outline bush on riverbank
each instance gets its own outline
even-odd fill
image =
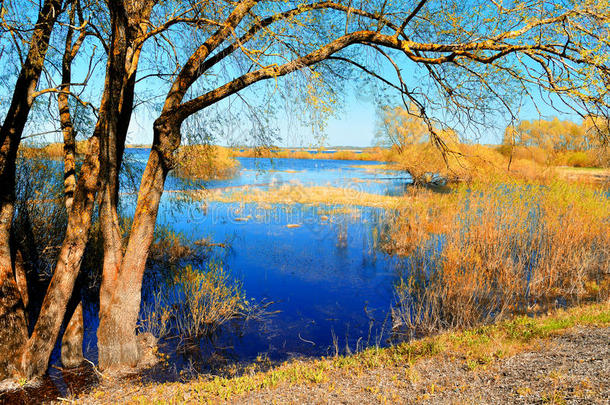
[[[382,243],[385,251],[408,257],[404,275],[396,287],[396,304],[392,314],[395,329],[410,336],[455,327],[467,327],[491,322],[516,313],[539,313],[557,305],[568,304],[588,299],[607,300],[610,283],[610,201],[603,191],[586,186],[556,181],[547,186],[521,182],[502,184],[481,184],[461,185],[443,195],[426,189],[415,189],[405,197],[402,206],[387,220],[387,234]]]
[[[402,152],[394,154],[394,168],[409,173],[415,185],[442,184],[464,182],[509,182],[517,180],[532,181],[547,183],[557,176],[554,167],[544,166],[533,160],[520,157],[513,157],[512,162],[494,148],[485,145],[453,143],[445,153],[430,143],[420,143],[403,147]]]
[[[610,149],[601,147],[593,148],[585,150],[570,150],[554,151],[535,146],[513,146],[503,144],[494,149],[508,159],[512,156],[512,160],[529,160],[541,166],[562,166],[577,167],[606,168],[610,167]]]
[[[207,180],[224,179],[232,177],[238,171],[239,163],[234,159],[230,150],[226,148],[214,145],[188,145],[180,148],[177,154],[177,159],[178,165],[174,171],[175,175],[182,178],[194,180]]]

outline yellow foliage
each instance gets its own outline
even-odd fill
[[[207,180],[229,178],[233,176],[238,169],[239,164],[232,156],[230,149],[214,145],[191,145],[181,147],[177,153],[177,159],[178,165],[175,169],[174,173],[179,177],[197,180]]]

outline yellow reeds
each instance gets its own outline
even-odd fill
[[[459,186],[453,193],[441,194],[423,190],[406,197],[402,206],[388,222],[388,233],[382,243],[386,250],[408,257],[405,272],[396,289],[397,303],[393,313],[395,326],[405,328],[412,332],[474,325],[516,313],[536,313],[558,304],[594,298],[607,300],[610,274],[610,199],[601,191],[582,185],[569,184],[555,181],[546,186],[517,182],[492,185],[479,183]]]
[[[287,184],[274,187],[263,188],[259,187],[243,187],[226,190],[195,192],[192,195],[203,200],[227,203],[239,202],[244,203],[256,203],[264,205],[273,204],[295,204],[339,206],[358,206],[377,207],[391,209],[399,203],[399,197],[382,195],[364,192],[353,188],[345,188],[326,186],[305,186],[298,184]]]
[[[373,148],[365,148],[359,153],[352,150],[345,150],[327,151],[323,154],[321,149],[317,153],[304,150],[296,150],[277,148],[249,148],[241,150],[235,149],[232,150],[232,155],[236,157],[275,158],[312,159],[348,160],[369,161],[393,161],[393,152],[389,149],[375,147]]]

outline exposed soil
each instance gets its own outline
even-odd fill
[[[35,379],[22,386],[17,382],[4,382],[0,388],[0,405],[9,405],[50,403],[58,400],[64,396],[70,397],[88,391],[94,387],[99,383],[99,379],[95,372],[90,364],[86,363],[80,367],[69,369],[57,369],[50,375]]]
[[[404,403],[483,403],[487,404],[540,403],[610,404],[610,328],[575,328],[563,334],[541,342],[534,351],[525,352],[495,362],[488,366],[468,367],[462,359],[452,359],[448,357],[425,359],[410,368],[404,367],[376,369],[363,371],[360,375],[333,375],[327,383],[312,385],[286,386],[252,393],[236,399],[234,403],[252,404],[257,403],[335,404]]]

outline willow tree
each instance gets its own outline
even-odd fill
[[[0,344],[8,349],[0,355],[3,368],[0,377],[34,377],[43,374],[46,370],[51,352],[56,342],[83,258],[98,194],[104,251],[103,268],[103,283],[100,295],[100,312],[104,313],[108,295],[120,263],[116,259],[122,251],[117,209],[119,174],[129,124],[134,105],[136,75],[143,43],[161,30],[154,31],[150,35],[152,9],[158,4],[156,0],[130,1],[107,0],[98,27],[92,25],[92,34],[100,39],[107,54],[106,73],[96,125],[88,141],[88,149],[77,180],[75,175],[74,152],[74,133],[71,113],[65,96],[76,97],[71,91],[71,65],[87,33],[74,25],[76,12],[83,26],[92,24],[83,20],[78,0],[65,3],[70,9],[68,21],[64,24],[67,28],[61,70],[61,82],[57,87],[37,91],[36,94],[58,93],[59,119],[64,137],[65,202],[68,213],[67,226],[64,239],[59,251],[55,268],[31,334],[27,330],[22,304],[25,299],[19,296],[19,273],[11,269],[6,278],[13,286],[11,300],[3,312],[3,333],[0,337]],[[64,340],[70,348],[62,354],[62,361],[77,363],[80,357],[80,333],[73,334],[68,332],[79,329],[81,311],[77,309]],[[197,7],[205,2],[184,2],[185,8],[195,14],[200,13]],[[6,233],[9,238],[13,211],[6,215]],[[34,50],[40,46],[36,33],[32,40]],[[22,134],[15,134],[14,150],[19,144]],[[57,8],[51,14],[56,17],[66,10]],[[177,16],[169,13],[168,19],[184,17],[184,12]],[[6,161],[15,164],[16,152]],[[33,93],[37,84],[31,82],[29,90]],[[158,19],[171,25],[163,14]],[[81,32],[74,42],[73,37],[76,29]],[[52,29],[48,24],[46,33],[50,36]],[[31,69],[24,63],[24,68],[29,75]],[[48,11],[43,7],[43,14],[48,19]],[[7,262],[14,260],[7,252]],[[6,177],[14,182],[9,172]],[[43,59],[39,59],[41,71]],[[28,118],[23,117],[23,126]],[[104,15],[108,22],[104,24]]]
[[[538,147],[549,151],[586,150],[599,146],[599,138],[594,131],[589,130],[592,119],[588,116],[581,125],[569,120],[561,120],[556,117],[551,120],[527,120],[521,121],[515,126],[508,128],[504,133],[513,135],[515,146]],[[505,143],[511,141],[505,138]]]
[[[135,81],[140,52],[143,42],[139,40],[148,30],[148,22],[155,0],[133,2],[129,1],[107,1],[111,30],[105,80],[98,120],[89,142],[89,151],[82,168],[69,214],[67,231],[58,259],[57,264],[32,333],[24,347],[21,358],[21,372],[28,377],[40,375],[46,371],[49,359],[60,329],[67,303],[71,296],[84,254],[97,193],[101,193],[100,218],[104,244],[103,283],[100,294],[100,312],[104,312],[106,305],[107,284],[115,277],[117,265],[113,258],[121,251],[121,237],[118,227],[118,215],[115,208],[118,197],[118,186],[119,172],[129,123],[133,108]]]
[[[238,96],[246,89],[266,81],[281,85],[283,76],[298,73],[311,77],[328,76],[329,80],[354,80],[357,70],[398,92],[407,107],[413,105],[438,145],[443,146],[440,130],[456,123],[483,124],[486,114],[503,110],[512,113],[526,98],[539,91],[553,94],[554,100],[581,114],[608,115],[610,74],[608,61],[609,25],[608,3],[551,1],[506,3],[491,1],[422,1],[393,4],[382,2],[283,2],[244,0],[236,2],[207,4],[209,18],[194,21],[205,33],[202,42],[184,61],[172,81],[160,115],[154,122],[152,149],[143,175],[131,232],[112,291],[110,308],[102,314],[98,331],[100,363],[103,367],[134,364],[138,357],[135,332],[140,305],[141,285],[166,176],[175,165],[174,154],[181,142],[181,125],[190,117],[232,96]],[[417,75],[417,80],[404,77],[407,67]],[[385,62],[370,63],[377,58]]]
[[[24,280],[25,276],[16,259],[16,252],[11,243],[11,227],[15,205],[15,181],[16,159],[21,137],[34,101],[36,87],[39,82],[53,29],[62,7],[62,0],[45,0],[41,6],[37,20],[28,39],[28,50],[22,62],[19,74],[15,84],[11,101],[0,130],[0,337],[0,350],[3,354],[0,358],[0,379],[12,373],[18,366],[20,349],[27,336],[27,327],[23,304],[24,284],[18,284],[18,280]],[[4,19],[4,4],[0,4],[3,23],[1,29],[11,35],[15,35],[20,29],[7,25]]]
[[[75,176],[74,147],[74,133],[66,96],[75,96],[70,90],[71,80],[71,64],[86,35],[81,27],[77,40],[73,42],[75,13],[81,14],[79,18],[85,26],[79,1],[65,2],[70,8],[61,72],[61,81],[59,86],[35,92],[37,83],[30,79],[26,92],[17,80],[16,92],[21,91],[31,107],[34,95],[58,93],[59,118],[64,136],[64,151],[66,204],[68,218],[65,236],[57,258],[56,266],[31,334],[29,334],[24,321],[18,322],[24,316],[20,306],[24,300],[16,295],[12,306],[6,306],[3,314],[6,319],[3,329],[7,336],[0,336],[0,343],[12,349],[3,352],[0,358],[8,364],[0,373],[0,377],[17,376],[34,377],[42,374],[46,371],[50,355],[57,339],[82,261],[97,195],[100,189],[106,190],[114,177],[118,177],[118,170],[113,166],[116,161],[120,166],[120,157],[108,157],[108,151],[116,151],[116,144],[124,145],[130,115],[132,110],[135,74],[139,52],[134,40],[138,33],[146,30],[148,20],[154,1],[142,2],[128,2],[108,1],[107,6],[110,23],[109,39],[103,36],[99,27],[95,32],[108,52],[106,75],[96,126],[88,141],[88,150],[77,181]],[[35,29],[31,42],[33,51],[48,45],[53,26],[41,19],[53,17],[53,23],[64,10],[60,8],[63,2],[59,2],[49,11],[45,2],[37,26],[45,29],[46,37],[41,37]],[[72,336],[67,336],[64,343],[72,347],[67,351],[62,351],[62,360],[75,364],[80,358],[81,333],[79,329],[81,311],[77,309],[68,331],[78,331]],[[14,166],[21,133],[13,130],[11,141],[14,153],[7,157],[7,166],[12,172],[7,171],[6,178],[11,181],[14,190]],[[13,212],[8,212],[4,223],[8,240]],[[38,78],[43,67],[44,55],[35,59]],[[22,70],[31,76],[33,70],[26,60]],[[15,255],[8,246],[5,255],[9,263]],[[23,131],[27,117],[22,112],[19,131]],[[17,279],[16,272],[5,277],[10,281]],[[7,121],[12,118],[12,109],[7,114]],[[102,196],[102,208],[108,201]],[[19,335],[16,339],[8,334]],[[8,193],[11,189],[2,189]]]

